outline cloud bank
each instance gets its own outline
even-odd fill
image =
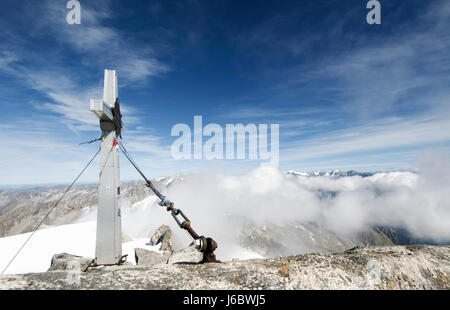
[[[430,154],[423,157],[420,164],[420,173],[408,172],[396,172],[378,173],[368,177],[355,176],[335,178],[326,176],[311,177],[287,174],[273,167],[261,167],[242,175],[232,175],[218,174],[185,176],[182,182],[175,183],[168,188],[167,196],[189,216],[195,229],[200,233],[213,237],[220,242],[221,248],[217,251],[224,253],[236,248],[239,244],[238,236],[244,225],[250,222],[261,226],[270,224],[285,225],[302,222],[313,223],[326,230],[342,236],[349,236],[376,226],[385,225],[407,230],[413,237],[438,242],[449,242],[450,236],[450,168],[445,157],[438,158]],[[156,199],[152,196],[132,207],[124,216],[124,230],[134,237],[144,237],[162,224],[169,224],[177,235],[181,232],[172,222],[170,215],[162,208],[155,204]]]

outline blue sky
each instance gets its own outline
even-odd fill
[[[197,173],[217,171],[239,173],[261,165],[258,161],[217,161],[195,160],[173,161],[169,148],[176,138],[170,135],[172,127],[179,122],[193,126],[193,115],[202,115],[204,124],[253,123],[280,124],[280,170],[306,170],[351,169],[365,171],[415,168],[422,153],[448,153],[450,144],[450,52],[450,1],[381,1],[382,25],[367,25],[366,0],[324,1],[94,1],[81,0],[81,25],[66,24],[66,0],[43,1],[3,0],[0,12],[0,92],[2,157],[0,161],[0,185],[55,183],[69,183],[97,149],[94,145],[75,147],[70,146],[99,136],[98,120],[89,110],[89,99],[102,97],[103,72],[105,68],[118,70],[119,92],[126,128],[123,134],[123,142],[149,177],[179,173]],[[131,180],[139,176],[122,160],[122,179]],[[98,172],[95,166],[82,179],[86,182],[96,182]]]

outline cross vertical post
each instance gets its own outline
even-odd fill
[[[122,124],[118,96],[117,75],[115,70],[105,70],[104,77],[104,85],[103,100],[97,100],[91,99],[90,104],[90,110],[99,118],[102,134],[100,168],[98,194],[97,226],[96,237],[96,250],[95,254],[96,264],[101,265],[108,265],[119,264],[122,257],[121,214],[120,191],[120,169],[119,148],[118,143],[121,136],[121,132]]]

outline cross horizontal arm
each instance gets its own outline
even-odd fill
[[[99,100],[91,99],[90,102],[90,111],[94,113],[100,120],[107,121],[113,121],[113,114],[111,109],[109,106],[105,104],[103,100]]]

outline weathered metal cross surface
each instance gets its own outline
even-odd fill
[[[105,70],[103,100],[90,99],[90,109],[99,119],[102,132],[101,153],[98,195],[97,227],[96,238],[96,264],[100,265],[119,264],[122,257],[121,230],[120,178],[119,148],[118,143],[121,136],[122,124],[118,96],[117,75],[115,70]]]

